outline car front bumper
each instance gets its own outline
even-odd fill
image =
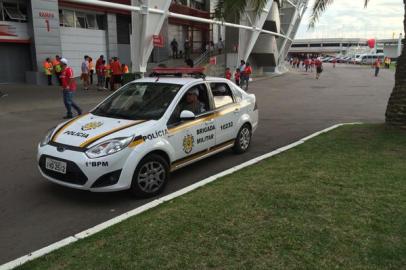
[[[37,158],[39,171],[45,178],[57,184],[76,189],[87,190],[94,192],[108,192],[124,190],[130,188],[131,184],[131,179],[132,173],[125,170],[124,166],[130,154],[131,150],[127,148],[121,151],[111,155],[93,159],[89,159],[84,152],[66,149],[60,152],[56,146],[48,145],[44,146],[38,146],[38,153]],[[47,169],[45,166],[45,158],[53,159],[59,161],[66,162],[66,172],[65,174]]]

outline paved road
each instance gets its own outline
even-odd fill
[[[62,106],[58,88],[9,86],[0,86],[0,91],[7,92],[8,96],[0,99],[0,195],[0,264],[18,257],[88,228],[145,203],[148,200],[135,200],[126,192],[106,194],[96,194],[68,189],[49,183],[42,178],[36,168],[36,145],[47,129],[60,122],[64,112]],[[257,80],[251,84],[251,91],[258,96],[260,112],[260,126],[253,139],[252,147],[247,154],[236,156],[229,151],[217,155],[176,172],[166,190],[166,194],[172,192],[232,166],[285,145],[316,131],[340,122],[362,121],[367,122],[383,122],[385,106],[394,82],[394,72],[383,70],[379,78],[372,77],[372,70],[364,67],[340,66],[334,69],[327,65],[320,80],[314,80],[314,74],[294,71],[281,77]],[[88,109],[108,94],[91,91],[84,93],[79,91],[77,99],[84,108]]]

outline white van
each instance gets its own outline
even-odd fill
[[[355,59],[355,63],[358,64],[366,64],[371,65],[379,58],[383,63],[384,57],[385,57],[383,53],[380,53],[376,54],[363,54],[359,56],[359,57]]]

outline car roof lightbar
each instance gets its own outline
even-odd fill
[[[157,68],[153,68],[152,72],[149,77],[173,76],[178,77],[182,77],[185,75],[189,75],[195,78],[203,78],[203,79],[207,76],[202,72],[206,69],[203,67],[175,67],[171,68],[165,67],[155,67]]]

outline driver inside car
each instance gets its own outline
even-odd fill
[[[196,88],[191,88],[186,94],[186,102],[182,104],[181,111],[186,110],[193,112],[196,115],[198,115],[206,111],[204,103],[200,102],[199,97],[199,90]]]

